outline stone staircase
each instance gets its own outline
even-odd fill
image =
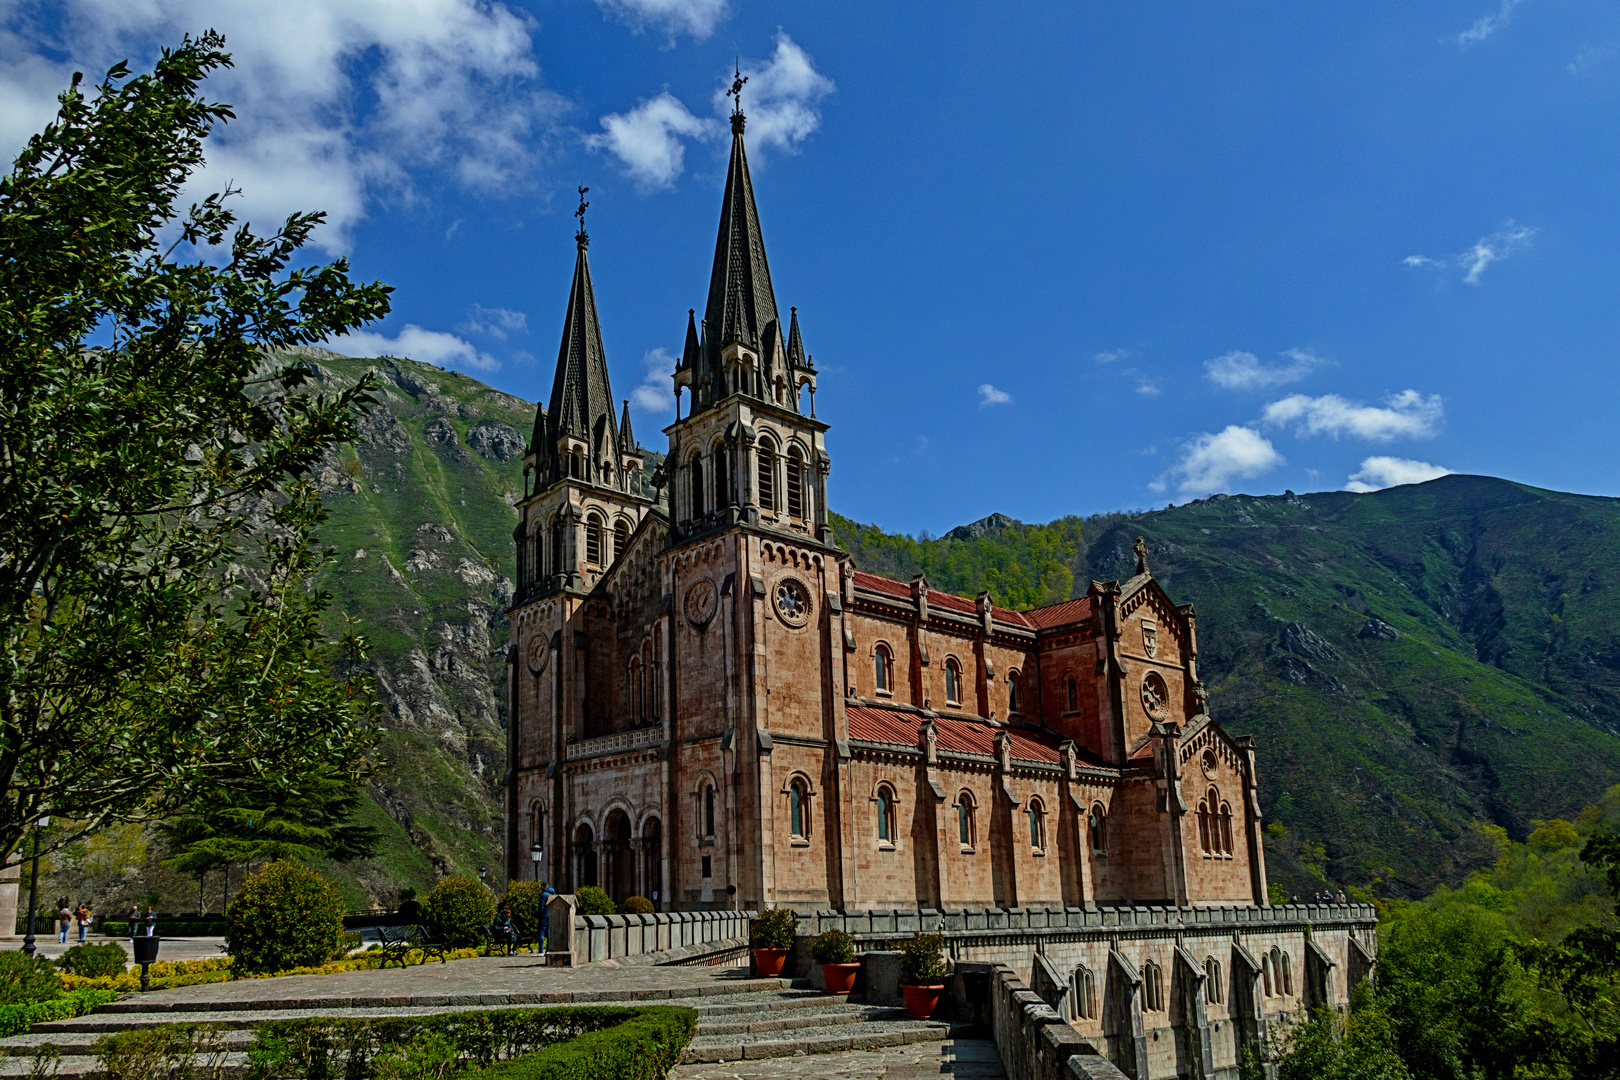
[[[708,1063],[843,1052],[941,1040],[953,1036],[950,1022],[909,1020],[904,1010],[863,1005],[811,990],[803,979],[742,979],[671,988],[652,997],[616,1000],[609,994],[574,994],[576,1003],[634,1006],[656,1004],[686,1005],[699,1013],[695,1037],[683,1053],[682,1063]],[[36,1025],[29,1034],[0,1039],[0,1077],[33,1075],[39,1049],[49,1043],[61,1053],[54,1072],[63,1080],[90,1080],[103,1075],[94,1051],[97,1041],[106,1035],[164,1023],[209,1024],[221,1029],[222,1074],[235,1077],[245,1072],[254,1026],[273,1020],[325,1015],[353,1017],[426,1015],[454,1011],[513,1007],[519,1003],[504,1000],[466,1003],[421,995],[357,1006],[352,998],[235,1002],[217,1008],[150,1006],[137,995],[108,1005],[88,1016]],[[214,1059],[199,1056],[195,1065],[206,1068]]]

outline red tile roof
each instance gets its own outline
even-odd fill
[[[995,734],[1006,730],[1011,736],[1011,758],[1057,764],[1061,762],[1058,736],[1046,731],[1000,728],[981,721],[941,714],[935,720],[937,745],[942,749],[956,752],[995,756]],[[846,709],[852,739],[912,746],[920,745],[920,728],[924,718],[917,714],[864,706],[851,706]],[[1088,756],[1081,752],[1082,761]]]
[[[1001,622],[1033,629],[1040,629],[1081,622],[1089,619],[1091,613],[1090,600],[1083,597],[1023,612],[992,606],[992,616]],[[856,586],[899,598],[911,599],[911,585],[856,570],[853,580]],[[974,600],[930,588],[928,596],[929,603],[966,614],[977,614],[977,606]]]

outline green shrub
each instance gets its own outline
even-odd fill
[[[115,941],[102,944],[81,944],[73,946],[56,961],[58,970],[75,975],[89,977],[116,976],[126,971],[129,958],[122,946]]]
[[[423,918],[421,902],[414,897],[402,899],[397,910],[397,925],[416,925],[421,923]]]
[[[751,943],[753,948],[789,948],[793,946],[799,918],[790,910],[785,908],[776,908],[763,911],[751,926]]]
[[[226,948],[232,959],[232,970],[238,975],[273,972],[317,965],[342,953],[344,901],[336,889],[311,869],[292,862],[273,862],[248,877],[227,910]]]
[[[520,882],[514,881],[509,883],[508,891],[502,902],[510,907],[513,918],[524,933],[532,935],[537,932],[541,920],[542,896],[545,886],[542,882]]]
[[[947,973],[943,952],[944,938],[939,933],[925,934],[919,933],[901,946],[901,984],[917,986],[936,985],[943,983]]]
[[[812,961],[818,964],[844,964],[854,962],[856,954],[854,940],[850,935],[840,929],[831,929],[821,934],[811,942],[809,951]]]
[[[586,886],[579,889],[575,895],[576,903],[576,913],[580,915],[611,915],[616,913],[616,906],[605,891],[595,886]]]
[[[639,915],[652,914],[656,911],[651,901],[641,896],[630,896],[621,907],[621,914],[634,914]]]
[[[583,1034],[534,1052],[469,1074],[469,1080],[662,1080],[678,1062],[682,1051],[693,1035],[697,1018],[694,1009],[664,1006],[634,1010],[640,1014],[619,1024]]]
[[[55,997],[62,992],[63,986],[55,969],[49,961],[42,957],[32,957],[20,951],[0,951],[0,1004],[21,1004],[42,1001]]]
[[[0,1037],[8,1037],[28,1032],[34,1024],[86,1015],[101,1005],[115,1000],[120,996],[118,991],[109,989],[83,989],[68,992],[47,1000],[27,1003],[0,1005]]]
[[[453,947],[468,947],[481,942],[494,917],[494,900],[489,890],[476,880],[459,876],[442,879],[422,901],[422,924],[429,934],[444,939]]]

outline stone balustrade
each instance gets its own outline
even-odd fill
[[[690,959],[696,962],[706,956],[746,950],[752,920],[758,913],[733,911],[662,913],[639,915],[574,916],[574,948],[576,964],[597,963],[605,961],[656,963]]]
[[[570,742],[565,747],[565,760],[572,761],[660,745],[664,737],[662,725],[655,724],[629,731]]]

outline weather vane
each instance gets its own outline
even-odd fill
[[[732,116],[734,123],[744,118],[741,108],[741,94],[743,86],[747,83],[748,77],[740,75],[740,57],[734,63],[734,81],[726,96],[734,98],[734,109]]]
[[[584,219],[589,203],[584,197],[590,189],[582,186],[577,188],[580,199],[580,203],[574,215],[579,221],[579,230],[576,236],[576,240],[582,248],[588,245],[588,236],[585,230]]]

